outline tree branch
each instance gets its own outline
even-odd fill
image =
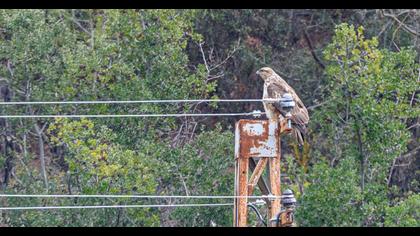
[[[322,69],[325,69],[326,67],[324,63],[322,61],[316,54],[314,50],[312,42],[305,28],[304,31],[304,37],[307,42],[309,48],[312,55],[316,62],[320,65]]]
[[[44,143],[42,135],[42,132],[44,127],[41,129],[36,122],[34,125],[34,127],[38,137],[39,156],[41,164],[41,172],[44,182],[47,193],[48,191],[48,180],[46,170],[45,156],[44,149]]]
[[[387,184],[389,186],[391,182],[393,171],[396,165],[397,160],[402,159],[404,159],[412,156],[415,155],[420,148],[420,146],[418,146],[407,153],[396,158],[394,160],[389,173],[388,175]]]
[[[405,31],[410,33],[418,37],[420,37],[420,33],[411,28],[398,19],[398,17],[393,14],[387,13],[383,10],[382,9],[382,13],[383,15],[392,19],[401,25]]]

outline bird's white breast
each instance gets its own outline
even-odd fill
[[[264,109],[266,113],[267,118],[271,120],[278,120],[278,114],[275,113],[275,107],[271,104],[269,102],[265,102],[265,100],[263,103]],[[270,99],[270,97],[268,95],[267,86],[268,88],[267,82],[264,83],[263,94],[263,99]]]

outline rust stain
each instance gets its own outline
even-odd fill
[[[273,122],[271,123],[267,120],[240,120],[238,123],[239,137],[236,141],[238,146],[240,146],[240,150],[237,150],[242,157],[275,157],[277,154],[279,149],[277,141],[279,133],[278,124]]]
[[[270,192],[275,196],[281,196],[280,169],[280,137],[281,133],[289,132],[287,125],[287,120],[277,122],[266,120],[240,120],[236,123],[235,138],[235,195],[240,196],[246,196],[251,195],[263,172],[267,163],[269,166]],[[247,226],[247,198],[234,199],[234,226]],[[270,202],[270,207],[268,211],[269,217],[272,218],[279,212],[281,204],[279,197]],[[257,158],[261,158],[254,170],[251,173],[251,177],[248,181],[248,172],[250,158]]]

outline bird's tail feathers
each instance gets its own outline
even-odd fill
[[[293,127],[292,132],[295,137],[296,140],[300,147],[301,146],[304,144],[305,140],[305,136],[307,132],[307,129],[305,125],[303,125],[295,124]]]

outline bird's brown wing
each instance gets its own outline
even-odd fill
[[[273,98],[277,99],[282,97],[286,93],[291,94],[296,105],[291,112],[292,117],[291,118],[292,122],[294,123],[293,128],[293,133],[297,140],[300,145],[303,145],[304,141],[304,137],[307,131],[306,125],[307,125],[309,121],[309,117],[308,112],[306,108],[301,100],[297,95],[293,88],[287,84],[287,82],[282,79],[278,74],[274,74],[267,83],[267,92],[268,98]],[[275,109],[279,111],[285,117],[284,111],[282,111],[279,103],[273,103]]]
[[[308,112],[306,108],[301,100],[292,87],[278,75],[276,73],[273,77],[274,79],[271,86],[273,90],[277,90],[277,93],[281,93],[280,98],[284,93],[288,93],[291,94],[296,104],[294,108],[291,112],[293,121],[298,124],[302,124],[303,125],[308,123],[309,121],[309,117]]]
[[[288,90],[286,86],[284,86],[285,84],[280,81],[269,81],[267,87],[267,93],[270,98],[277,99],[282,97],[283,95],[284,94],[288,92]]]
[[[294,116],[294,121],[299,124],[307,124],[309,121],[309,117],[308,112],[306,108],[301,100],[297,95],[295,91],[289,86],[290,87],[289,91],[292,95],[296,104],[296,105],[292,111],[291,112],[293,118]]]
[[[288,85],[283,79],[279,79],[277,80],[273,80],[268,82],[267,87],[267,92],[268,98],[273,99],[278,99],[282,97],[286,93],[291,94],[296,104],[294,108],[291,112],[293,121],[298,124],[307,124],[309,121],[309,116],[306,108],[301,100],[297,95],[293,88]],[[279,103],[273,103],[272,105],[281,113],[284,115]]]
[[[287,93],[287,89],[284,85],[284,84],[279,81],[269,81],[267,85],[267,95],[269,99],[278,99],[282,97],[283,95],[283,94]],[[281,108],[280,104],[277,102],[271,104],[284,116],[285,115]]]

